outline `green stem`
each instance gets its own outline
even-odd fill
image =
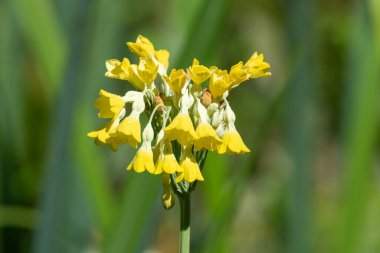
[[[190,221],[191,197],[190,192],[179,195],[178,196],[180,204],[180,253],[189,253],[190,251]]]

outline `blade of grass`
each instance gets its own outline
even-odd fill
[[[338,229],[338,252],[360,252],[363,230],[364,217],[366,213],[370,191],[369,188],[371,181],[371,169],[374,161],[375,151],[375,141],[378,134],[379,118],[379,110],[378,95],[380,88],[380,78],[378,67],[380,63],[379,50],[375,35],[376,31],[369,10],[368,2],[364,1],[356,1],[355,15],[352,21],[352,39],[350,40],[349,55],[347,70],[347,86],[348,86],[344,108],[345,112],[342,126],[345,126],[344,143],[344,151],[345,155],[344,168],[344,180],[341,210]]]
[[[36,57],[41,68],[41,73],[46,81],[45,83],[45,88],[48,94],[52,95],[57,93],[59,89],[60,81],[62,77],[62,69],[64,68],[65,64],[67,49],[67,43],[57,18],[51,1],[45,0],[26,1],[20,0],[13,0],[11,1],[6,1],[9,3],[10,9],[14,15],[24,37],[31,51]]]

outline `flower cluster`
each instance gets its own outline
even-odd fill
[[[220,69],[214,66],[208,67],[200,64],[198,60],[194,59],[191,66],[186,69],[173,69],[168,73],[169,54],[168,50],[156,50],[151,42],[146,38],[140,35],[135,42],[127,42],[129,49],[139,57],[139,64],[132,64],[126,57],[122,60],[112,59],[106,61],[106,77],[125,80],[132,84],[137,91],[127,91],[123,97],[101,90],[94,106],[99,110],[98,118],[105,118],[110,120],[98,130],[88,133],[89,137],[94,138],[96,144],[107,145],[115,151],[120,144],[128,144],[135,149],[141,144],[134,158],[126,169],[140,173],[146,171],[152,174],[163,174],[163,203],[165,208],[170,208],[174,202],[172,190],[187,191],[195,182],[204,180],[201,171],[208,151],[214,151],[220,154],[243,154],[250,151],[243,141],[235,126],[235,115],[227,99],[230,91],[249,79],[270,76],[270,65],[264,61],[262,54],[254,53],[246,63],[240,62],[233,66],[229,71]],[[141,134],[140,116],[144,111],[150,119]],[[126,117],[126,107],[131,103],[131,113]]]

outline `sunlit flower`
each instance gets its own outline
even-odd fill
[[[165,70],[168,68],[169,62],[169,55],[170,55],[168,51],[163,49],[159,49],[161,50],[155,51],[155,57],[159,63],[161,63]]]
[[[154,55],[154,47],[153,45],[148,39],[141,35],[139,35],[135,42],[128,42],[127,45],[129,47],[130,51],[136,54],[141,57],[148,58],[153,57]]]
[[[163,144],[163,150],[161,154],[160,154],[158,158],[155,166],[157,171],[162,171],[169,174],[172,174],[176,172],[181,172],[182,170],[177,161],[173,153],[172,147],[170,142],[166,142],[168,143]]]
[[[211,73],[209,88],[210,91],[214,100],[217,100],[222,97],[225,92],[229,89],[230,85],[228,72],[225,70],[220,70],[215,68],[212,74]]]
[[[218,146],[217,151],[220,155],[226,153],[231,155],[232,154],[242,154],[246,153],[250,151],[244,143],[240,135],[237,131],[234,124],[235,120],[235,115],[227,102],[225,113],[224,111],[224,122],[219,126],[224,129],[221,131],[222,135],[222,139],[223,143]],[[219,132],[220,129],[217,129],[217,132]]]
[[[130,63],[128,59],[126,58],[124,58],[122,62],[116,59],[111,59],[106,61],[106,67],[107,71],[105,74],[105,76],[111,78],[115,78],[123,80],[128,80],[129,74],[129,67]]]
[[[211,151],[215,151],[218,145],[222,143],[221,139],[218,137],[215,131],[211,125],[209,123],[210,119],[208,117],[207,111],[205,107],[201,104],[200,100],[197,100],[196,106],[196,116],[198,119],[198,125],[196,129],[197,139],[194,144],[194,151],[197,151],[203,149],[207,149]]]
[[[187,147],[185,147],[180,163],[180,165],[183,170],[178,176],[176,180],[178,182],[179,182],[183,180],[189,183],[191,183],[195,181],[196,180],[200,181],[204,181],[204,179],[202,175],[198,164],[195,158],[192,153],[191,148],[191,146]]]
[[[186,80],[186,72],[182,69],[178,69],[180,70],[173,69],[170,74],[169,76],[163,76],[163,77],[168,84],[171,89],[178,94],[180,94],[183,87],[184,87]]]
[[[156,79],[158,67],[151,58],[140,58],[140,61],[137,70],[139,78],[142,82],[148,86],[150,86],[155,79]]]
[[[249,78],[255,78],[271,76],[271,73],[269,72],[270,66],[267,62],[264,62],[264,58],[263,54],[258,55],[256,51],[245,64],[248,68]]]
[[[171,141],[173,140],[177,140],[180,144],[184,146],[191,142],[195,141],[197,138],[197,136],[190,118],[189,115],[185,114],[178,114],[173,120],[165,129],[165,134],[167,139]]]
[[[248,67],[243,65],[243,62],[240,62],[231,67],[231,68],[229,72],[229,88],[236,86],[245,81],[248,80],[249,76],[250,76],[248,72]]]
[[[119,96],[105,91],[100,89],[99,94],[99,98],[96,99],[94,104],[97,109],[99,110],[98,117],[101,118],[114,118],[118,116],[125,105],[125,102],[122,97]]]
[[[202,65],[200,65],[198,60],[196,59],[194,59],[191,67],[189,67],[189,73],[192,80],[196,85],[199,85],[205,81],[209,78],[211,73],[210,69]]]
[[[127,170],[133,170],[138,173],[144,172],[146,169],[149,173],[154,174],[159,174],[155,169],[153,158],[153,153],[151,147],[151,143],[153,139],[154,135],[154,133],[152,127],[150,123],[148,123],[143,133],[143,143],[141,147],[140,147],[131,163],[128,165]]]

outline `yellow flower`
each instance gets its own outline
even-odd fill
[[[223,143],[218,146],[217,150],[218,154],[222,154],[226,153],[230,155],[235,154],[242,154],[250,152],[248,148],[244,143],[241,137],[237,131],[235,130],[229,130],[224,133],[222,139]]]
[[[162,171],[168,174],[172,174],[176,172],[181,172],[182,170],[177,161],[173,153],[171,144],[172,143],[168,142],[164,144],[164,149],[162,153],[160,154],[156,163],[156,170],[158,171]]]
[[[165,69],[167,69],[169,64],[169,57],[170,53],[166,50],[163,49],[155,51],[155,57],[159,63],[160,62],[163,65]]]
[[[143,80],[141,79],[138,68],[138,65],[134,64],[131,64],[129,67],[129,73],[128,80],[136,89],[140,90],[144,90],[145,86],[145,84]]]
[[[135,53],[136,54],[141,57],[147,58],[151,58],[154,54],[154,47],[153,45],[148,39],[141,35],[140,34],[137,38],[135,43],[133,42],[128,42],[127,44],[131,52]]]
[[[137,69],[138,75],[140,80],[149,87],[156,78],[157,74],[158,67],[151,58],[140,58],[140,61]]]
[[[189,147],[186,147],[182,155],[181,162],[180,160],[180,165],[183,170],[178,176],[176,180],[178,182],[184,180],[190,183],[194,182],[195,180],[204,181],[204,179],[202,175],[197,162],[193,155],[191,150],[191,146],[187,146]]]
[[[93,138],[96,145],[104,145],[108,144],[111,148],[112,150],[116,151],[119,143],[113,138],[111,136],[116,130],[117,129],[117,125],[114,121],[110,121],[99,129],[94,131],[89,132],[87,135],[88,137]]]
[[[198,137],[195,143],[194,144],[194,151],[197,151],[202,149],[203,148],[207,149],[211,151],[215,151],[217,148],[222,142],[222,141],[217,135],[215,131],[210,124],[206,123],[201,123],[203,124],[199,124],[196,130],[197,137]]]
[[[167,210],[168,210],[174,206],[175,200],[174,195],[171,189],[170,182],[170,175],[166,173],[163,173],[162,178],[163,191],[162,198],[163,207]]]
[[[107,71],[105,74],[105,76],[111,78],[115,78],[123,80],[128,80],[129,74],[129,67],[130,63],[128,59],[126,58],[124,58],[122,62],[116,59],[111,59],[106,61],[106,67]]]
[[[96,99],[94,104],[97,109],[99,110],[98,117],[101,118],[114,118],[118,117],[122,110],[125,106],[125,102],[122,97],[113,94],[100,89],[99,94],[99,98]]]
[[[249,78],[255,78],[271,76],[271,73],[269,72],[270,66],[268,63],[263,61],[265,59],[264,58],[263,54],[258,55],[256,51],[245,64],[248,68]]]
[[[243,65],[243,62],[240,62],[231,67],[229,74],[229,79],[230,85],[229,83],[230,88],[234,87],[247,80],[248,80],[249,76],[248,71],[248,67]]]
[[[155,174],[155,168],[153,160],[153,154],[150,148],[146,148],[148,147],[146,145],[142,145],[140,149],[137,152],[134,158],[130,164],[128,165],[127,170],[133,170],[138,173],[144,172],[146,169],[149,173],[154,174]]]
[[[186,72],[182,69],[178,69],[180,70],[173,69],[170,74],[168,78],[168,76],[163,76],[163,77],[168,84],[171,89],[178,94],[180,94],[183,87],[184,87],[186,80]]]
[[[183,113],[179,113],[174,119],[165,129],[165,133],[167,140],[171,141],[173,140],[177,140],[182,146],[186,146],[188,143],[193,142],[197,139],[197,136],[190,118],[188,114]]]
[[[119,142],[120,143],[128,143],[131,147],[136,148],[137,148],[138,144],[141,143],[141,128],[140,124],[139,119],[131,115],[122,120],[118,127],[116,132],[114,136]]]
[[[215,69],[215,71],[211,74],[209,88],[213,98],[213,100],[217,100],[221,98],[223,96],[224,92],[228,90],[230,86],[229,80],[229,76],[226,70],[223,70]]]
[[[189,67],[189,70],[190,76],[193,81],[196,85],[199,85],[205,81],[210,77],[211,71],[206,67],[202,65],[200,65],[198,60],[196,59],[194,59],[191,67]]]
[[[151,143],[154,137],[154,132],[150,121],[149,121],[143,132],[143,143],[133,160],[129,165],[126,170],[132,170],[132,169],[138,173],[140,173],[146,170],[150,173],[153,174],[159,174],[163,171],[159,171],[155,169],[153,158],[153,153],[151,147]]]

